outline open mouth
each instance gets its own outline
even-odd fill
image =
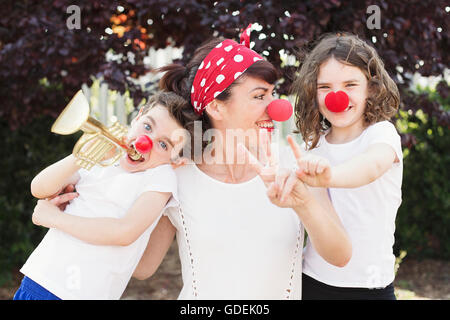
[[[267,131],[272,131],[274,128],[274,123],[270,120],[262,120],[264,121],[260,121],[256,122],[256,124],[259,128],[269,130]]]
[[[130,145],[128,150],[127,153],[127,159],[133,163],[139,162],[143,162],[145,159],[142,154],[138,152],[135,148],[134,144]]]

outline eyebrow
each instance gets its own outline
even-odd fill
[[[148,114],[147,118],[156,129],[157,126],[155,120],[149,115]],[[174,144],[167,136],[163,135],[162,138],[168,142],[171,146],[173,148],[174,148]]]
[[[349,79],[351,80],[347,80],[342,83],[345,83],[360,82],[360,80],[354,79]],[[318,82],[317,85],[327,85],[331,83],[328,82]]]
[[[361,81],[357,79],[352,79],[344,81],[344,83],[359,82]]]
[[[269,89],[265,87],[257,87],[253,89],[248,92],[250,93],[257,90],[264,90],[266,93]]]
[[[164,136],[161,137],[169,142],[168,143],[173,147],[171,148],[174,148],[174,144],[168,137],[164,135]]]

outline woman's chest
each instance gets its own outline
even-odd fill
[[[205,188],[204,192],[199,192],[191,188],[181,188],[179,192],[181,208],[176,214],[177,227],[190,241],[192,245],[213,248],[217,250],[227,250],[227,248],[243,250],[258,250],[262,248],[268,249],[272,247],[277,248],[291,248],[296,245],[301,226],[298,217],[291,208],[280,208],[272,204],[266,195],[266,187],[261,183],[250,183],[242,186],[230,188]]]

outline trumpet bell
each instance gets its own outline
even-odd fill
[[[67,135],[72,134],[78,131],[82,125],[86,122],[89,117],[90,109],[88,101],[80,89],[76,94],[71,100],[56,120],[52,126],[51,129],[52,132],[63,135]]]
[[[72,153],[77,157],[77,164],[82,167],[88,170],[97,164],[103,166],[109,166],[118,160],[126,150],[129,153],[130,149],[124,141],[128,129],[116,121],[111,127],[106,127],[100,122],[89,116],[90,112],[89,103],[80,89],[69,103],[56,120],[52,126],[51,131],[58,134],[65,135],[71,134],[81,130],[84,132],[75,145]],[[109,157],[113,150],[113,155]]]

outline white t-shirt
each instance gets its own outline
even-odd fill
[[[126,287],[146,247],[151,232],[161,216],[134,242],[127,246],[100,246],[87,243],[57,229],[50,229],[20,271],[31,279],[62,299],[119,299]],[[170,192],[176,198],[176,175],[170,165],[164,165],[141,172],[131,173],[126,172],[120,166],[114,165],[107,168],[95,167],[88,171],[80,168],[79,172],[81,177],[76,186],[79,197],[75,198],[65,209],[65,214],[87,217],[104,217],[119,218],[125,215],[127,211],[142,193],[149,191]]]
[[[219,181],[209,176],[192,163],[175,170],[178,180],[178,191],[181,209],[172,207],[165,211],[177,231],[177,239],[182,269],[183,286],[178,299],[301,299],[301,261],[303,242],[303,227],[295,212],[289,208],[280,208],[272,204],[266,194],[267,190],[259,176],[241,184],[230,184]]]
[[[401,203],[401,193],[403,158],[400,138],[393,124],[387,121],[383,121],[372,125],[365,129],[359,137],[347,143],[341,144],[331,144],[325,139],[325,135],[321,136],[318,146],[309,152],[328,158],[332,166],[342,163],[366,151],[369,146],[378,143],[385,143],[392,147],[399,159],[399,163],[393,163],[392,167],[383,175],[376,180],[369,184],[358,188],[330,188],[329,191],[333,205],[351,239],[352,245],[352,257],[348,264],[342,268],[336,267],[326,262],[315,250],[308,239],[304,253],[304,259],[303,272],[309,276],[328,285],[344,287],[378,288],[388,286],[394,279],[394,271],[395,257],[393,253],[395,222],[397,211]]]

